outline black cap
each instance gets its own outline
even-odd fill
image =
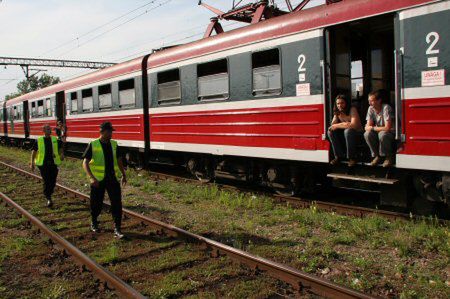
[[[111,131],[115,131],[115,130],[112,125],[111,122],[103,122],[100,126],[100,132],[107,130]]]

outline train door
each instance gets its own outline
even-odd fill
[[[23,104],[23,118],[24,130],[25,138],[28,138],[29,136],[29,106],[28,101],[24,101]]]
[[[64,91],[59,91],[61,92],[57,92],[55,97],[56,101],[56,108],[55,106],[56,116],[57,120],[61,120],[65,125],[66,114],[66,110],[65,95]]]
[[[384,91],[384,101],[394,107],[395,103],[394,64],[394,15],[390,14],[342,24],[327,28],[325,32],[327,71],[327,104],[330,120],[332,116],[335,97],[339,94],[344,94],[351,105],[357,107],[364,127],[368,104],[367,97],[370,91],[380,90]],[[367,149],[364,154],[367,156]]]
[[[14,119],[15,111],[13,106],[10,106],[8,112],[8,116],[10,124],[10,132],[8,133],[13,134],[15,133],[14,126]]]
[[[2,117],[1,120],[3,128],[3,135],[6,137],[8,133],[7,130],[7,111],[5,105],[5,103],[4,102],[1,108],[1,112]]]

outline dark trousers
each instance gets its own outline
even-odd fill
[[[47,200],[51,199],[52,194],[53,194],[56,183],[57,176],[58,174],[58,170],[57,166],[53,164],[54,165],[48,165],[40,166],[38,167],[40,171],[41,175],[43,179],[43,192]]]
[[[356,148],[358,144],[360,144],[362,140],[363,133],[350,128],[344,130],[342,129],[337,129],[333,131],[328,131],[328,135],[330,139],[335,157],[342,159],[346,157],[349,159],[355,159],[357,154]]]
[[[112,215],[116,228],[121,228],[122,212],[121,187],[119,182],[115,179],[113,180],[104,180],[99,183],[99,187],[93,187],[91,184],[90,199],[90,204],[92,221],[96,223],[97,218],[100,214],[103,207],[103,202],[105,193],[105,189],[106,190],[110,199],[111,207],[111,211]]]

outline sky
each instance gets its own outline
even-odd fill
[[[0,0],[0,57],[18,57],[96,61],[117,63],[141,56],[163,46],[185,43],[202,38],[210,19],[214,14],[205,8],[198,6],[198,0],[47,0]],[[0,66],[0,101],[8,94],[15,92],[17,83],[25,78],[20,66]],[[63,81],[93,71],[86,69],[54,68],[44,68],[49,75],[60,77]],[[204,0],[204,2],[225,11],[231,8],[232,0]],[[240,27],[241,23],[222,21],[225,32]],[[326,0],[311,0],[309,7],[324,3]],[[284,9],[286,5],[285,0],[275,0],[278,7]],[[290,0],[293,5],[298,4],[302,0]],[[242,4],[250,2],[244,0]]]

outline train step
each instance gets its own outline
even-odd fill
[[[355,181],[372,183],[389,185],[393,185],[399,182],[399,180],[395,179],[382,178],[378,177],[368,176],[355,175],[339,173],[329,173],[327,176],[334,179],[350,180]]]

